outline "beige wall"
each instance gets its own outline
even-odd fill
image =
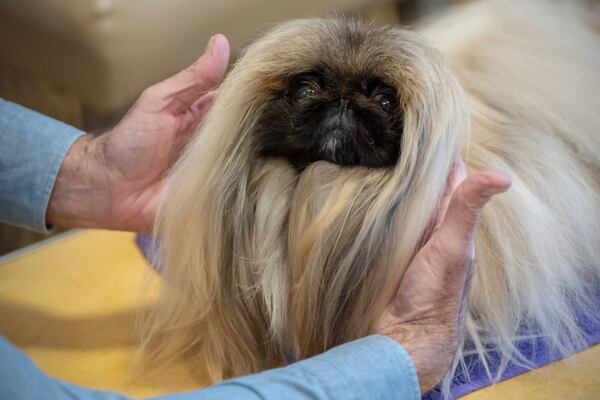
[[[93,115],[104,116],[126,107],[139,93],[141,89],[163,78],[190,63],[201,53],[206,41],[213,33],[222,32],[230,38],[234,53],[272,23],[283,19],[331,13],[349,13],[368,6],[376,6],[386,1],[374,0],[314,0],[292,1],[268,0],[221,0],[217,1],[181,0],[53,0],[17,0],[4,2],[0,6],[0,59],[3,65],[11,66],[12,80],[17,70],[21,79],[46,81],[58,91],[80,99],[83,110]],[[13,87],[15,93],[22,95]]]

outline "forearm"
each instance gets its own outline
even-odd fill
[[[46,216],[46,220],[48,224],[66,227],[93,228],[107,226],[103,221],[109,213],[105,199],[108,184],[97,154],[96,140],[90,134],[77,139],[65,157],[59,172],[49,201]]]
[[[24,227],[41,232],[47,232],[46,211],[54,185],[65,156],[75,141],[84,134],[79,130],[20,106],[0,99],[0,221]]]

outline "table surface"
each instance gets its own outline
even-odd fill
[[[74,232],[13,254],[0,259],[0,333],[27,353],[39,367],[51,375],[79,385],[123,392],[133,396],[146,396],[191,389],[206,385],[206,377],[195,375],[183,364],[177,364],[168,368],[134,373],[134,360],[136,349],[134,329],[137,310],[150,305],[158,289],[159,279],[149,267],[134,243],[134,235],[130,233],[92,230]],[[469,400],[498,399],[530,400],[565,399],[600,399],[600,344],[577,355],[472,393],[462,398]]]

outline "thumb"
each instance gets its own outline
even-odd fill
[[[230,53],[229,43],[226,37],[221,34],[216,34],[210,39],[204,52],[201,57],[188,67],[154,86],[155,93],[168,101],[167,109],[171,112],[176,113],[187,110],[191,105],[203,95],[217,86],[222,80],[228,65]]]
[[[440,239],[450,244],[454,244],[454,248],[461,249],[465,243],[471,242],[481,213],[481,210],[494,195],[504,192],[510,187],[511,181],[509,177],[503,173],[492,171],[485,171],[476,173],[468,177],[457,189],[451,199],[446,215],[438,233]]]
[[[493,195],[506,191],[510,185],[510,179],[504,174],[497,172],[479,172],[468,177],[461,183],[452,196],[446,215],[440,227],[419,251],[406,270],[389,310],[380,321],[379,326],[389,324],[389,317],[409,319],[439,304],[440,297],[445,301],[454,296],[460,296],[470,272],[469,267],[473,258],[473,237],[482,209]]]

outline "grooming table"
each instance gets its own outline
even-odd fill
[[[208,384],[205,376],[194,376],[183,363],[133,377],[133,367],[136,344],[134,329],[136,311],[151,304],[160,280],[149,267],[134,241],[134,234],[94,230],[74,231],[0,258],[0,333],[28,354],[41,369],[53,376],[84,386],[121,392],[138,397],[192,389]],[[600,399],[600,345],[596,345],[573,357],[553,363],[472,393],[462,398],[469,400],[493,399],[530,400],[566,399],[573,400]]]

